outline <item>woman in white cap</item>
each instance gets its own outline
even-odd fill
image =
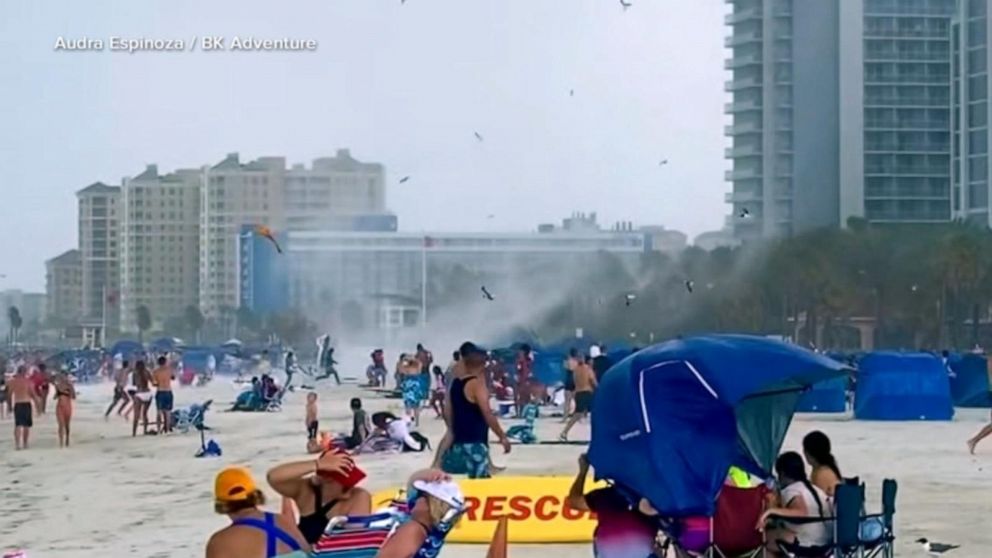
[[[448,474],[436,469],[429,469],[415,473],[411,476],[408,484],[409,506],[409,520],[400,525],[380,549],[377,558],[413,558],[431,536],[442,536],[451,529],[464,508],[464,498],[460,490]]]

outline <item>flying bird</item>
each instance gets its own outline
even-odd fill
[[[480,142],[481,142],[484,140],[483,136],[476,131],[474,133],[475,138]]]
[[[925,552],[926,552],[931,556],[940,556],[954,549],[960,548],[960,545],[947,544],[935,542],[931,542],[925,538],[919,538],[916,542],[922,546]]]
[[[659,162],[659,166],[664,166],[668,164],[668,160],[666,159],[664,159]]]
[[[276,239],[272,231],[268,226],[263,225],[259,225],[255,227],[255,232],[260,236],[270,241],[273,245],[279,254],[284,253],[280,245]]]
[[[483,296],[488,300],[493,302],[494,298],[490,292],[489,292],[485,286],[482,286],[481,289]]]
[[[625,306],[629,307],[636,298],[636,294],[630,293],[625,295]]]
[[[411,177],[409,176],[405,176],[399,180],[400,185],[401,184],[405,183],[410,180]]]
[[[694,287],[694,281],[690,279],[686,279],[684,283],[686,289],[689,294],[693,293]]]
[[[632,3],[624,0],[619,0],[624,12],[626,12],[632,5]]]

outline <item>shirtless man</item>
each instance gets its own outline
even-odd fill
[[[36,386],[28,376],[26,366],[22,365],[17,368],[15,376],[7,383],[8,397],[13,409],[15,424],[15,450],[28,449],[29,433],[33,423],[34,406],[36,402]]]
[[[172,412],[174,404],[174,395],[171,388],[171,384],[175,377],[174,371],[166,357],[160,356],[157,361],[158,366],[152,374],[152,382],[156,388],[155,398],[157,413],[156,423],[158,432],[163,433],[168,433],[172,431]]]
[[[598,385],[595,373],[592,366],[592,358],[587,358],[584,362],[580,362],[574,369],[575,393],[574,397],[575,401],[575,409],[565,426],[559,437],[560,441],[567,441],[568,431],[580,420],[588,416],[591,411],[594,393],[595,390]]]
[[[115,372],[114,379],[115,384],[112,402],[105,412],[105,419],[107,419],[119,401],[121,404],[117,414],[120,415],[124,410],[130,398],[126,392],[129,375],[129,365],[128,361],[122,361],[120,369]]]
[[[136,436],[139,422],[143,422],[143,433],[148,434],[148,411],[151,404],[152,395],[151,390],[152,375],[147,368],[144,362],[139,360],[136,364],[133,376],[133,383],[136,391],[134,396],[133,405],[133,420],[132,437]]]

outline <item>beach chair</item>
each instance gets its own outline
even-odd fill
[[[312,557],[317,558],[375,558],[381,548],[393,533],[406,519],[406,503],[395,502],[388,511],[368,516],[345,516],[333,518],[323,536],[312,548]],[[443,546],[446,536],[458,521],[465,510],[461,509],[452,509],[428,534],[427,538],[414,558],[436,558]]]
[[[833,506],[833,515],[828,517],[788,518],[789,522],[794,524],[827,523],[832,526],[832,542],[824,545],[806,546],[800,541],[790,543],[782,540],[778,540],[778,546],[785,551],[788,556],[794,558],[845,558],[858,555],[861,548],[859,534],[859,523],[864,503],[864,489],[862,485],[857,485],[847,482],[838,485],[835,490]],[[782,519],[777,516],[771,519]]]
[[[212,400],[208,400],[202,404],[193,404],[187,409],[180,409],[173,414],[173,428],[187,434],[192,427],[199,431],[209,430],[209,427],[205,426],[205,414],[212,403]]]
[[[682,520],[662,522],[663,539],[662,547],[666,552],[670,547],[679,558],[699,557],[712,558],[752,558],[765,555],[765,544],[764,535],[756,530],[755,526],[765,509],[768,488],[763,485],[753,488],[746,488],[724,485],[717,498],[715,515],[711,518],[691,518]]]

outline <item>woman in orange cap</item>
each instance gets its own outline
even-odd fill
[[[260,508],[265,502],[264,494],[259,490],[251,474],[246,468],[230,467],[219,472],[215,481],[215,511],[230,518],[232,524],[211,535],[206,547],[206,558],[305,558],[311,548],[291,520],[279,515],[266,512]]]

